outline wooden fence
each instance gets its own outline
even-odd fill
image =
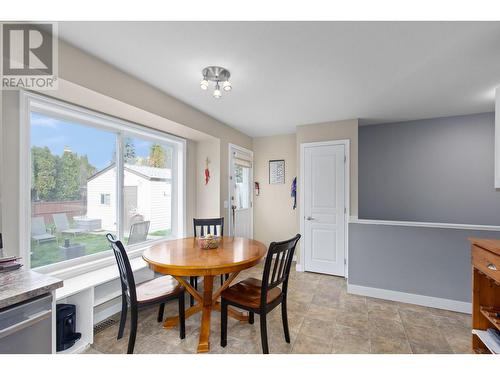
[[[43,201],[37,202],[32,202],[32,208],[31,212],[33,217],[43,216],[46,224],[53,224],[53,219],[52,214],[59,213],[65,213],[70,221],[75,216],[81,216],[86,214],[86,202],[83,200],[75,200],[73,201],[57,201],[47,202]]]

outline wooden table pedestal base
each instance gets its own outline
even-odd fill
[[[179,276],[174,276],[194,298],[198,303],[186,310],[185,315],[186,319],[195,314],[201,311],[202,315],[199,342],[197,352],[202,353],[208,352],[210,348],[210,324],[212,309],[220,312],[220,303],[218,300],[223,290],[229,287],[231,283],[237,276],[240,272],[233,272],[230,276],[217,291],[213,292],[214,275],[208,275],[204,276],[203,285],[203,292],[202,294],[193,288],[186,280]],[[240,321],[244,322],[248,322],[248,314],[229,308],[228,315]],[[179,316],[170,317],[165,320],[163,325],[165,329],[171,329],[179,324]]]

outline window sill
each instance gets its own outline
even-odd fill
[[[46,273],[49,275],[63,280],[70,278],[78,276],[104,268],[117,263],[113,254],[112,255],[96,260],[87,262],[80,264],[74,266],[66,267],[62,269]],[[142,255],[142,252],[147,248],[140,250],[140,249],[128,252],[128,254],[130,261]],[[34,272],[40,272],[36,268]]]
[[[49,275],[63,280],[72,278],[105,268],[116,264],[115,258],[112,252],[110,251],[108,256],[98,258],[98,259],[88,261],[74,265],[69,265],[65,267],[61,264],[61,268],[55,270],[45,269],[42,267],[33,269],[33,271]],[[142,257],[143,252],[156,244],[172,238],[165,238],[148,242],[142,245],[132,246],[130,248],[127,252],[131,264],[136,258]]]
[[[56,290],[56,300],[60,300],[71,296],[90,288],[93,288],[119,278],[119,271],[115,264],[102,267],[98,269],[79,274],[72,277],[65,277],[63,287]],[[147,263],[140,257],[137,256],[130,260],[132,271],[135,272],[148,267]],[[101,298],[103,301],[95,301],[94,306],[112,299],[113,298]]]

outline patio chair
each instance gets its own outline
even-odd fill
[[[139,222],[133,223],[130,228],[130,234],[128,238],[127,243],[129,245],[143,242],[147,240],[147,238],[149,231],[150,221],[141,221]]]
[[[39,244],[40,242],[51,241],[56,240],[56,236],[49,233],[47,231],[43,217],[32,217],[31,222],[31,238]]]
[[[56,227],[57,232],[64,234],[72,234],[74,237],[77,234],[85,233],[86,231],[85,229],[79,228],[71,228],[66,214],[64,213],[60,213],[56,214],[53,214],[53,220]]]

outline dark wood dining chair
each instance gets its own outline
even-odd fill
[[[122,243],[118,240],[109,232],[106,236],[112,247],[118,266],[122,290],[122,308],[117,339],[121,339],[123,336],[127,315],[128,306],[130,307],[131,315],[131,319],[130,334],[128,344],[127,354],[132,354],[134,350],[135,342],[137,331],[138,309],[141,308],[159,304],[159,309],[157,318],[158,322],[162,322],[164,313],[165,303],[177,299],[179,308],[180,334],[181,339],[185,339],[185,306],[184,289],[173,277],[169,276],[159,277],[136,286],[132,269],[125,249]]]
[[[194,237],[203,236],[209,234],[217,235],[222,236],[224,235],[224,218],[223,217],[219,218],[199,219],[193,218]],[[197,291],[198,283],[198,277],[191,276],[190,279],[190,285],[193,286]],[[220,276],[221,280],[221,286],[225,280],[223,279],[227,280],[229,276],[228,274]],[[193,306],[194,302],[194,298],[190,295],[190,306]],[[220,233],[218,233],[217,227],[221,228],[220,229]]]
[[[280,242],[272,242],[269,247],[265,262],[262,280],[250,278],[243,280],[223,291],[221,295],[221,347],[227,346],[227,328],[228,306],[230,305],[244,310],[249,311],[249,323],[253,325],[255,313],[260,315],[260,328],[262,348],[264,355],[269,353],[267,333],[266,315],[281,303],[284,334],[286,343],[290,343],[290,339],[287,315],[287,292],[289,275],[295,249],[298,242],[301,236],[298,233],[294,238]]]

